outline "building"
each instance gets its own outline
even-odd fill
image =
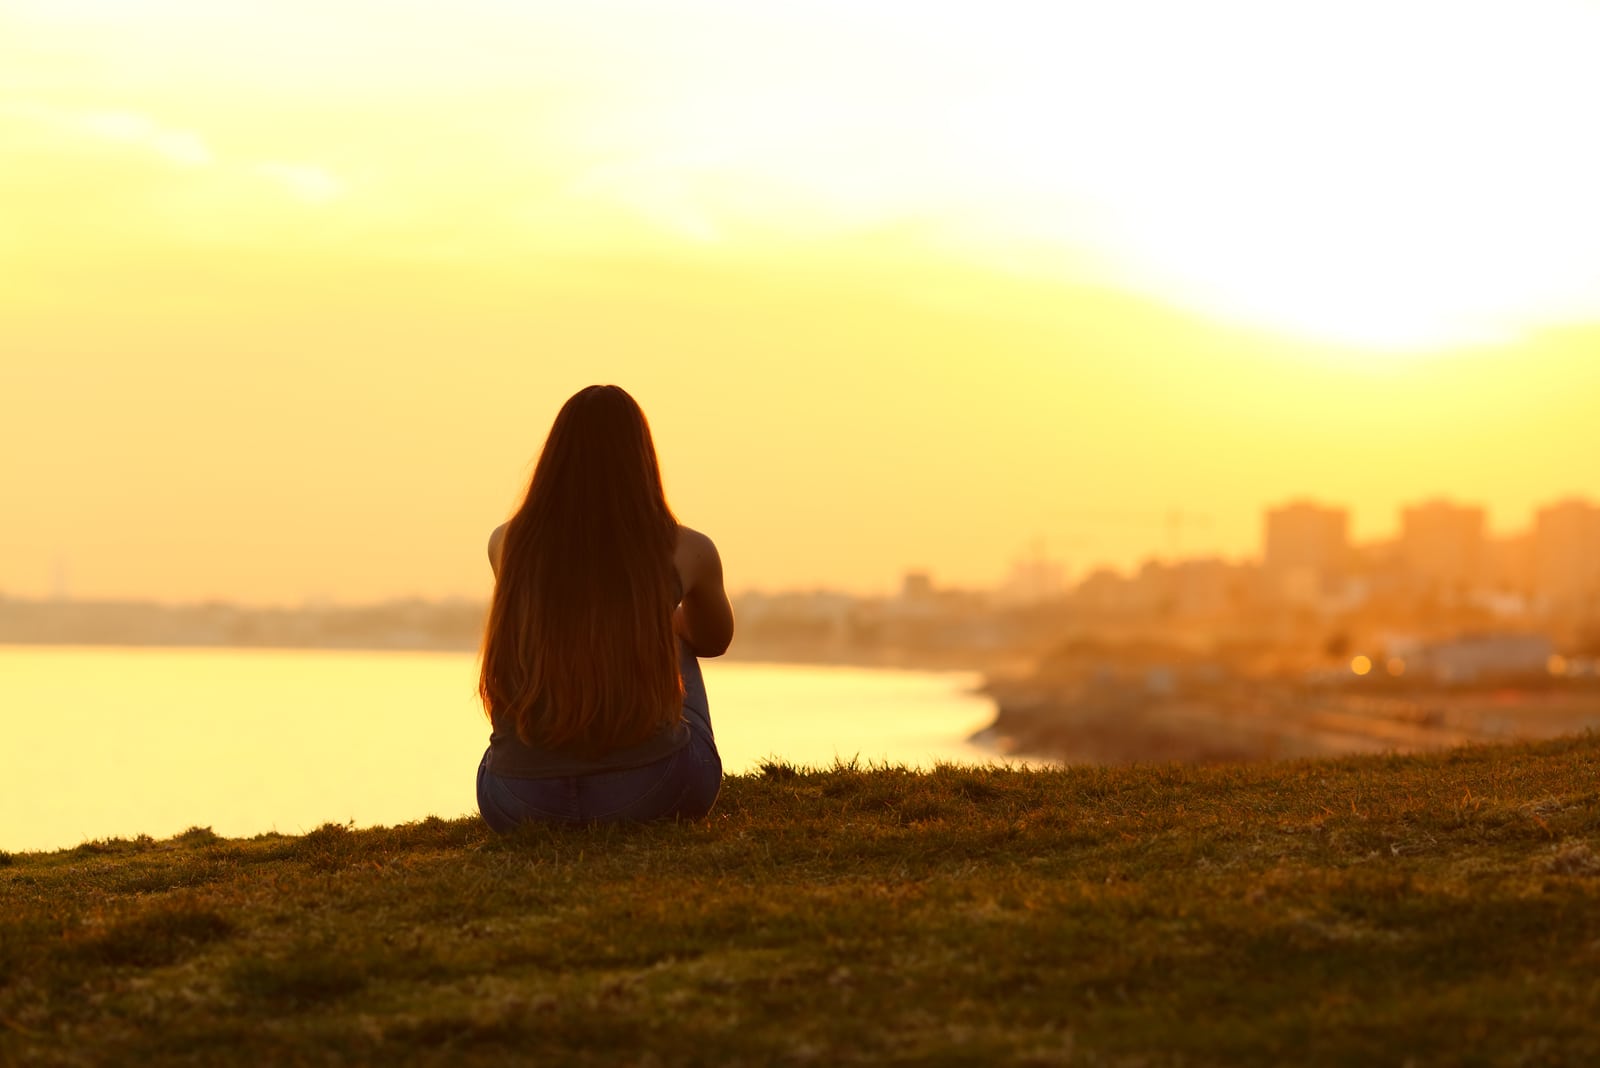
[[[1574,607],[1600,597],[1600,507],[1582,499],[1570,499],[1538,510],[1532,537],[1533,594],[1544,604],[1553,608]]]
[[[1403,509],[1398,553],[1403,566],[1423,592],[1462,596],[1482,583],[1486,563],[1485,512],[1481,507],[1462,506],[1442,499]]]
[[[1180,561],[1174,565],[1148,560],[1130,584],[1127,601],[1144,614],[1190,620],[1219,617],[1236,609],[1245,599],[1248,580],[1246,571],[1214,556]]]
[[[1094,570],[1080,582],[1073,596],[1081,611],[1093,615],[1114,615],[1126,613],[1133,605],[1132,582],[1114,570],[1102,567]]]
[[[1465,635],[1423,646],[1405,657],[1405,671],[1408,678],[1421,677],[1446,685],[1500,682],[1546,677],[1555,648],[1550,638],[1542,634],[1510,633],[1488,633]]]
[[[934,587],[931,573],[926,571],[906,571],[903,576],[901,592],[901,600],[909,602],[924,602],[932,600],[934,593]]]
[[[1035,546],[1030,555],[1013,560],[1009,573],[997,592],[1002,601],[1013,604],[1037,604],[1057,600],[1066,594],[1067,587],[1065,567],[1046,557],[1041,546]]]
[[[1533,563],[1534,540],[1531,532],[1486,540],[1485,547],[1483,582],[1488,589],[1515,594],[1522,596],[1530,592],[1534,584]]]
[[[1297,603],[1316,603],[1345,573],[1349,564],[1348,513],[1342,509],[1324,507],[1309,501],[1297,501],[1266,512],[1263,564],[1269,585],[1276,595]]]

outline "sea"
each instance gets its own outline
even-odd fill
[[[476,657],[472,653],[15,646],[0,646],[0,851],[48,851],[108,838],[167,837],[198,826],[230,838],[275,832],[298,834],[331,822],[361,827],[476,814],[474,776],[490,732],[476,696]],[[999,763],[999,754],[967,740],[994,718],[993,701],[975,692],[977,674],[742,662],[703,660],[713,725],[727,773],[751,772],[767,762],[826,768],[838,761],[928,768],[936,763]]]

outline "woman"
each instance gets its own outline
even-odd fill
[[[493,729],[476,781],[480,811],[493,830],[504,832],[527,820],[562,823],[704,817],[720,790],[721,769],[697,656],[720,656],[732,640],[733,622],[717,550],[709,538],[677,523],[666,501],[647,419],[631,396],[617,386],[590,386],[568,399],[553,423],[522,505],[490,538],[488,554],[497,579],[483,643],[480,695]]]

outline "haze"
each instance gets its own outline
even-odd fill
[[[170,3],[4,0],[0,29],[0,593],[277,602],[486,595],[485,535],[515,505],[550,419],[569,393],[594,381],[624,384],[652,418],[674,508],[721,545],[732,587],[888,589],[912,566],[953,585],[989,585],[1036,542],[1074,571],[1176,552],[1257,553],[1263,505],[1307,495],[1350,506],[1358,539],[1383,535],[1403,504],[1443,494],[1488,506],[1493,527],[1519,529],[1536,503],[1597,491],[1600,283],[1600,145],[1589,131],[1600,92],[1600,8],[1583,3],[916,5],[640,3]]]

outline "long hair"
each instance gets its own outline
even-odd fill
[[[565,403],[550,429],[525,498],[505,530],[500,568],[484,636],[479,692],[489,718],[498,726],[512,726],[525,744],[595,755],[639,742],[681,718],[682,684],[671,618],[679,592],[674,557],[678,526],[664,496],[658,461],[647,420],[634,399],[617,385],[596,385],[578,392]]]

